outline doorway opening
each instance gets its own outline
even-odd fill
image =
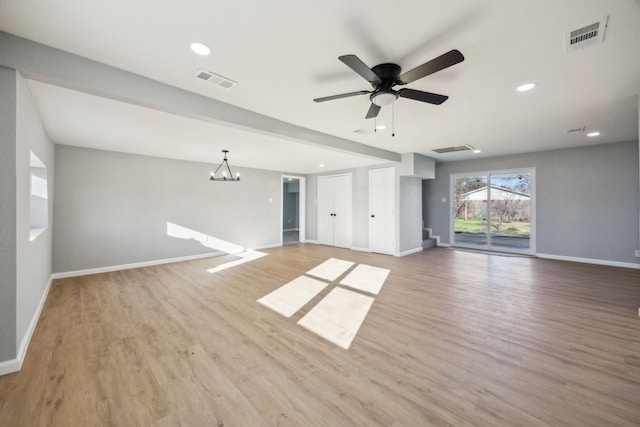
[[[305,177],[283,175],[282,180],[282,195],[281,218],[281,244],[285,245],[305,242],[306,238],[305,233]]]
[[[453,246],[504,252],[527,254],[535,254],[535,169],[530,168],[502,171],[481,172],[468,174],[451,174],[451,199],[453,203],[451,218],[451,241]]]

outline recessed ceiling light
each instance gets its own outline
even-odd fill
[[[591,132],[586,135],[589,137],[596,137],[600,135],[600,132],[596,132],[598,131],[594,132]]]
[[[206,44],[199,42],[192,42],[190,46],[191,50],[197,54],[203,56],[207,56],[211,53],[211,49]]]
[[[523,92],[528,91],[536,87],[536,84],[534,83],[528,83],[518,86],[516,90],[519,92]]]
[[[382,125],[378,125],[377,124],[376,129],[381,130],[387,129],[386,128],[386,126],[381,124]]]
[[[481,150],[479,149],[474,149],[473,152],[475,154],[481,153]]]
[[[323,168],[326,166],[323,164],[319,164],[318,167]]]

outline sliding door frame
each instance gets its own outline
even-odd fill
[[[499,170],[479,171],[450,174],[450,209],[449,213],[450,233],[450,246],[455,247],[510,253],[515,253],[529,255],[536,255],[536,171],[535,167],[527,167],[525,168],[518,168]],[[496,247],[491,244],[491,231],[489,226],[487,230],[487,245],[482,247],[469,244],[457,244],[455,241],[455,219],[456,215],[455,202],[455,183],[458,178],[470,176],[488,176],[487,189],[487,200],[491,200],[490,194],[491,190],[491,175],[514,174],[527,173],[531,176],[529,189],[530,191],[530,223],[529,248],[525,250],[519,250],[511,248],[500,247]],[[492,214],[491,209],[491,203],[487,203],[487,220],[489,225]]]

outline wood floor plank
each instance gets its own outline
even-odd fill
[[[400,258],[307,244],[294,244],[263,251],[269,255],[225,269],[207,271],[226,262],[227,257],[190,261],[54,281],[21,371],[0,377],[0,424],[9,426],[130,425],[177,426],[207,425],[218,426],[507,426],[640,425],[640,270],[581,264],[524,257],[505,257],[437,248]],[[335,280],[289,319],[255,301],[317,266],[331,257],[391,270],[348,351],[295,324],[339,284]]]

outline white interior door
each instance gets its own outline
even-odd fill
[[[334,232],[334,241],[333,245],[338,247],[351,248],[352,244],[352,179],[351,174],[334,176],[333,184],[334,202],[334,214],[333,218]]]
[[[374,169],[369,171],[369,249],[373,252],[392,255],[395,251],[395,168],[385,168],[381,169]]]
[[[351,174],[324,176],[318,178],[318,243],[323,244],[348,248],[352,247],[352,181]]]

